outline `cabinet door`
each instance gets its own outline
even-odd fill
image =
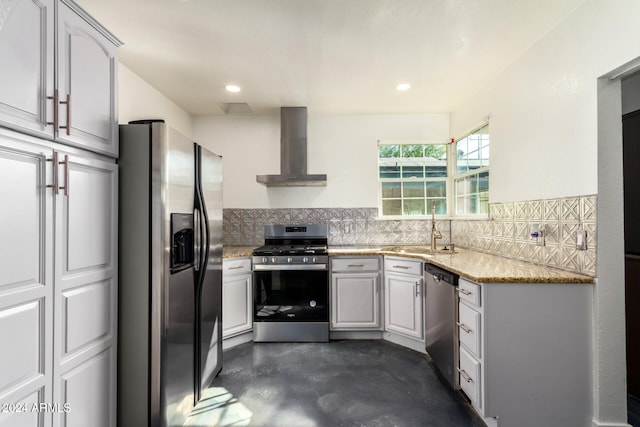
[[[54,319],[54,394],[69,404],[74,415],[54,414],[54,425],[80,425],[115,426],[116,373],[117,275],[117,165],[99,159],[58,152],[59,183],[62,188],[56,200],[55,291],[56,309]],[[93,401],[95,394],[99,394],[100,410],[79,411]]]
[[[0,130],[0,198],[4,203],[0,213],[0,234],[2,238],[0,250],[0,335],[3,344],[0,353],[0,403],[15,405],[0,411],[0,426],[39,426],[50,424],[50,414],[30,411],[33,404],[52,403],[52,370],[53,268],[53,237],[52,190],[45,186],[51,179],[52,165],[45,160],[53,154],[50,149],[28,143],[28,137]]]
[[[59,126],[56,137],[59,141],[86,148],[90,150],[116,156],[118,155],[117,103],[116,99],[117,73],[116,46],[94,27],[64,3],[60,2],[58,9],[57,77]]]
[[[405,335],[414,338],[423,339],[422,305],[422,279],[414,276],[406,276],[391,274],[387,274],[385,280],[385,329]]]
[[[333,273],[331,295],[332,300],[331,309],[331,329],[377,329],[381,327],[379,308],[379,273]]]
[[[250,331],[252,327],[252,316],[253,312],[252,305],[252,278],[251,274],[246,274],[228,277],[224,277],[223,284],[223,305],[222,312],[223,338],[230,337],[245,332]]]
[[[2,61],[0,84],[0,123],[10,127],[25,129],[47,138],[53,138],[53,126],[47,126],[47,121],[52,121],[53,101],[47,101],[47,95],[53,96],[54,87],[53,46],[54,40],[53,17],[54,19],[53,0],[0,1],[0,57]]]

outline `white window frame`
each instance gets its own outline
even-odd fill
[[[457,155],[456,151],[457,143],[480,130],[486,126],[489,126],[489,136],[491,135],[489,121],[485,121],[474,127],[469,131],[465,133],[454,141],[453,146],[452,164],[451,185],[452,190],[450,203],[451,201],[452,207],[451,216],[458,218],[485,219],[489,217],[489,212],[485,213],[466,213],[458,214],[457,209],[457,202],[456,185],[458,181],[474,175],[478,175],[485,172],[489,174],[489,183],[491,178],[490,168],[491,160],[489,160],[489,165],[457,174]],[[490,200],[491,190],[490,183],[489,185],[489,199],[487,202],[488,204]],[[491,142],[489,137],[489,147],[491,147]],[[489,159],[491,159],[490,154]]]
[[[416,182],[445,182],[446,194],[446,214],[436,214],[436,218],[448,218],[453,216],[453,200],[450,195],[453,190],[451,176],[452,166],[455,144],[450,143],[450,141],[406,140],[378,140],[376,147],[376,152],[377,166],[376,170],[378,185],[377,183],[378,215],[378,220],[407,220],[432,218],[430,210],[423,215],[383,215],[382,182],[410,182],[414,180]],[[380,178],[380,166],[379,149],[380,145],[446,145],[446,150],[447,160],[446,164],[447,176],[439,178]]]

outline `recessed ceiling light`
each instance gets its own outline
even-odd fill
[[[411,87],[412,86],[408,83],[401,83],[396,85],[396,90],[399,91],[406,91],[410,89]]]
[[[229,92],[235,93],[240,92],[241,88],[239,86],[231,84],[229,84],[225,86],[225,89]]]

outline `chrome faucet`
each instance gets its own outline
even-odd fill
[[[438,239],[442,239],[442,235],[440,231],[436,229],[435,214],[435,203],[433,203],[432,208],[431,229],[431,250],[436,250],[436,240]]]

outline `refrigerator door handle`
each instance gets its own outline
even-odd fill
[[[195,207],[193,216],[194,218],[194,267],[195,271],[200,271],[200,263],[201,243],[200,222],[200,218],[201,220],[199,209]]]

